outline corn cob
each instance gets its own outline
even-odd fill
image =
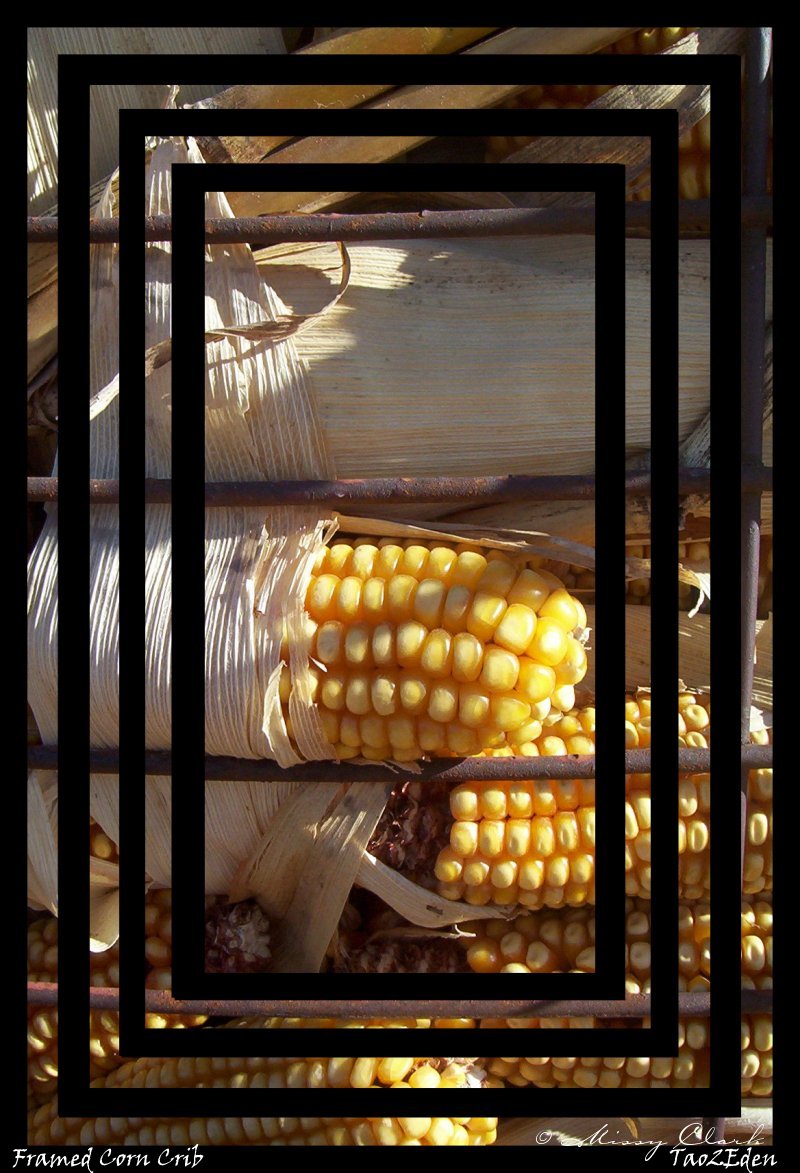
[[[159,1145],[315,1144],[340,1145],[486,1145],[496,1138],[497,1118],[217,1118],[188,1120],[161,1118],[128,1120],[124,1118],[76,1119],[58,1117],[55,1104],[49,1103],[29,1117],[30,1144],[110,1144]],[[169,1088],[174,1087],[342,1088],[387,1087],[432,1089],[481,1086],[483,1071],[474,1073],[472,1061],[398,1058],[265,1059],[195,1058],[187,1059],[141,1059],[125,1065],[92,1086]]]
[[[327,953],[329,967],[333,972],[394,973],[465,973],[469,970],[461,934],[455,931],[437,931],[412,925],[397,912],[365,889],[355,889],[344,910]]]
[[[555,912],[540,911],[520,915],[511,922],[492,920],[462,926],[465,930],[474,929],[475,937],[467,946],[467,958],[470,968],[477,972],[595,972],[595,916],[591,909],[584,907]],[[679,905],[679,990],[707,989],[710,969],[709,946],[710,912],[708,903]],[[651,933],[649,903],[628,898],[626,905],[626,991],[632,994],[648,993],[650,989],[650,945]]]
[[[517,1086],[532,1085],[538,1087],[604,1087],[619,1088],[642,1087],[700,1087],[708,1085],[708,1023],[702,1019],[690,1019],[679,1023],[679,1048],[677,1057],[653,1058],[642,1057],[634,1058],[501,1058],[489,1060],[488,1066],[491,1076],[497,1079],[500,1086],[505,1083]]]
[[[465,756],[489,747],[520,749],[539,734],[543,718],[553,710],[566,711],[574,705],[574,687],[586,674],[587,658],[579,637],[587,622],[584,608],[554,576],[493,550],[484,555],[474,546],[450,546],[363,540],[326,547],[317,560],[305,600],[313,636],[314,696],[326,736],[338,758],[416,760],[424,755]],[[282,678],[281,702],[288,704],[291,686],[288,664]]]
[[[52,1095],[57,1086],[58,1070],[57,1053],[58,1007],[30,1005],[28,1009],[28,1080],[29,1098],[38,1103]],[[148,894],[146,906],[146,929],[145,954],[150,967],[146,980],[148,988],[171,989],[171,928],[170,891],[164,890]],[[96,1078],[124,1062],[119,1053],[119,1018],[117,1012],[90,1010],[89,1044],[91,1077]],[[52,916],[34,922],[28,929],[28,981],[57,982],[58,948],[58,920]],[[90,954],[90,975],[93,987],[119,987],[119,951],[116,945],[104,952]],[[153,1028],[197,1026],[206,1021],[206,1016],[146,1014],[146,1025]]]
[[[57,1087],[58,1071],[57,1041],[58,1037],[58,1011],[56,1007],[30,1005],[28,1009],[28,1099],[38,1103],[51,1096]],[[58,920],[52,916],[34,922],[28,929],[28,981],[57,982],[58,946]],[[110,1012],[90,1011],[89,1049],[91,1076],[96,1078],[119,1062],[119,1016]],[[92,985],[107,987],[119,985],[119,954],[116,946],[103,953],[91,953],[90,968]]]
[[[220,897],[206,897],[205,949],[205,972],[263,972],[268,970],[271,956],[269,920],[254,899],[235,904],[229,904]]]
[[[706,1086],[708,1082],[708,1019],[687,1017],[680,1020],[678,1058],[515,1058],[487,1059],[489,1074],[501,1082],[542,1087]],[[505,967],[522,972],[554,972],[574,969],[590,972],[594,969],[593,948],[580,946],[593,938],[593,918],[583,909],[561,914],[536,914],[517,918],[504,938],[500,936],[500,928],[490,925],[470,949],[476,950],[472,960],[485,972],[502,969],[502,945],[508,955],[523,958]],[[767,901],[743,901],[741,921],[741,964],[743,988],[770,988],[772,983],[772,904]],[[710,922],[709,905],[681,906],[679,917],[680,989],[687,990],[708,988],[710,984],[709,943]],[[772,1094],[772,1015],[746,1014],[742,1016],[742,1095],[767,1096]],[[650,922],[646,903],[629,905],[626,929],[626,986],[630,994],[650,991]],[[483,1027],[574,1026],[613,1028],[615,1021],[590,1019],[483,1019]],[[523,949],[527,943],[530,962]]]
[[[450,794],[451,825],[449,844],[440,850],[434,869],[440,896],[476,904],[523,905],[531,909],[594,903],[595,780],[589,779],[565,781],[470,782],[454,787]],[[685,899],[701,899],[709,893],[709,844],[710,776],[681,776],[679,790],[680,896]],[[771,770],[751,771],[743,892],[753,894],[771,888],[772,864]],[[651,885],[650,845],[651,833],[650,776],[634,774],[626,777],[626,893],[648,899]],[[593,754],[594,712],[593,706],[557,716],[523,752],[532,755]],[[710,711],[693,693],[682,693],[677,700],[679,745],[706,748],[710,737]],[[626,698],[626,748],[650,746],[650,698],[646,693]]]

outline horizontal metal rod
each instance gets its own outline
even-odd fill
[[[410,212],[285,214],[245,218],[213,219],[206,221],[206,240],[211,243],[245,243],[262,246],[283,242],[307,242],[377,240],[505,235],[555,235],[594,232],[594,207],[555,207],[542,208],[466,209]],[[708,232],[710,225],[710,204],[708,200],[679,201],[679,229],[688,232]],[[742,201],[743,224],[769,227],[772,223],[772,197],[753,197]],[[29,242],[57,241],[58,235],[58,216],[28,218],[27,237]],[[627,227],[632,230],[650,230],[650,205],[648,201],[628,201],[625,208]],[[119,240],[119,220],[115,219],[92,219],[89,230],[92,243],[113,243]],[[144,219],[144,239],[150,241],[168,241],[172,235],[171,216],[157,216]]]
[[[376,505],[480,503],[487,504],[518,500],[594,500],[596,482],[593,474],[580,475],[542,476],[442,477],[410,478],[393,477],[328,481],[278,481],[206,483],[205,501],[206,507],[267,506],[286,504]],[[699,468],[679,469],[679,491],[684,495],[710,492],[710,470]],[[58,477],[28,477],[26,498],[33,502],[54,502],[58,500]],[[120,481],[89,479],[88,484],[89,502],[97,504],[119,503]],[[772,488],[772,468],[763,467],[742,472],[742,492],[769,492]],[[170,504],[173,486],[170,480],[144,479],[145,500],[152,504]],[[649,496],[651,491],[650,472],[631,472],[626,475],[626,494],[633,496]]]
[[[591,756],[566,755],[560,756],[482,758],[440,759],[420,763],[420,773],[407,776],[422,781],[434,779],[456,782],[483,780],[523,780],[537,778],[562,779],[587,778],[595,776],[595,758]],[[283,769],[271,760],[206,756],[205,761],[205,777],[210,780],[327,781],[340,784],[344,781],[386,781],[387,768],[379,764],[354,765],[350,762],[314,761]],[[678,764],[682,773],[708,773],[711,764],[710,749],[679,749]],[[119,754],[117,749],[95,749],[90,751],[89,764],[91,772],[101,774],[117,774],[119,769]],[[748,745],[741,748],[742,765],[752,769],[766,768],[772,765],[772,746]],[[28,747],[28,766],[32,769],[58,769],[58,749],[52,746]],[[173,755],[168,751],[146,751],[144,766],[146,773],[156,775],[171,775]],[[650,771],[651,754],[649,749],[633,749],[625,753],[626,773],[646,773]]]
[[[650,995],[633,995],[623,1000],[512,1000],[426,999],[384,1000],[344,999],[296,1000],[274,999],[174,1000],[169,991],[158,989],[144,990],[145,1008],[148,1012],[235,1017],[241,1016],[387,1018],[412,1017],[482,1017],[507,1018],[528,1016],[543,1017],[644,1017],[650,1014]],[[685,992],[679,995],[679,1012],[686,1016],[706,1016],[710,1014],[711,1002],[709,990]],[[772,1008],[772,990],[742,989],[742,1010],[745,1014],[770,1012]],[[98,1010],[119,1010],[120,989],[92,987],[89,992],[90,1008]],[[30,982],[28,986],[28,1003],[39,1005],[57,1004],[58,986],[54,983]]]

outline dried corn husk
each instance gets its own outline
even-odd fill
[[[352,269],[347,295],[319,326],[296,341],[317,385],[320,414],[340,475],[349,476],[588,472],[594,469],[594,241],[585,237],[562,237],[350,245]],[[708,410],[708,242],[687,240],[680,245],[681,343],[681,437],[688,435]],[[627,450],[630,455],[649,449],[650,323],[649,241],[627,242],[628,276],[626,295],[627,381]],[[275,246],[257,254],[264,275],[296,313],[323,305],[338,274],[338,258],[333,245]],[[536,524],[536,506],[492,506],[477,516],[491,524],[564,533],[558,524]],[[442,421],[458,420],[457,441],[443,445]]]
[[[381,109],[458,109],[494,106],[527,88],[523,85],[466,85],[451,84],[396,87],[385,85],[240,85],[195,104],[202,108],[344,108],[363,105]],[[324,54],[347,52],[368,52],[366,44],[385,43],[389,52],[451,52],[473,42],[489,29],[380,29],[341,30],[342,35],[305,48],[301,53]],[[541,28],[511,28],[465,50],[467,54],[537,53],[543,54],[592,52],[635,30],[628,28]],[[400,138],[368,136],[358,139],[305,138],[285,150],[280,161],[321,161],[332,152],[337,163],[345,160],[340,151],[346,148],[348,161],[385,161],[427,141],[430,137],[417,135]],[[207,137],[197,140],[208,162],[258,162],[290,140],[286,135]],[[230,193],[231,204],[238,215],[257,215],[270,210],[286,210],[285,193],[265,192]]]
[[[679,673],[684,680],[691,681],[693,690],[709,690],[710,686],[711,615],[676,612],[676,619],[678,635]],[[652,609],[648,606],[627,605],[625,609],[625,672],[626,688],[631,689],[649,684],[651,668],[650,649]],[[761,708],[771,711],[773,706],[772,662],[772,617],[768,620],[757,622],[756,655],[753,694],[753,701]],[[587,674],[582,685],[593,691],[595,687],[595,663],[593,655],[589,655]],[[590,630],[595,627],[595,607],[586,605],[587,621]]]
[[[285,53],[285,47],[280,28],[222,27],[47,27],[41,26],[28,29],[28,179],[32,214],[39,214],[56,200],[58,148],[56,109],[58,104],[57,79],[58,55],[83,54],[212,54],[229,53],[244,54]],[[154,84],[93,86],[91,97],[91,182],[99,180],[112,170],[118,157],[118,112],[120,108],[156,108],[160,103],[163,86]],[[195,101],[216,91],[220,87],[191,85],[184,89],[184,101]]]
[[[626,164],[626,182],[634,179],[648,166],[650,147],[646,139],[594,136],[590,137],[539,137],[505,159],[504,163],[555,162],[559,163],[614,162]],[[679,113],[679,133],[684,134],[710,111],[710,85],[653,85],[619,84],[589,104],[588,109],[676,109]],[[661,52],[658,56],[671,56],[742,52],[745,41],[745,30],[738,28],[703,28],[694,31]],[[538,206],[557,203],[578,205],[589,203],[592,198],[590,193],[539,193],[523,201]]]
[[[209,672],[207,750],[249,757],[276,755],[295,760],[279,715],[275,718],[281,632],[271,611],[282,586],[289,597],[303,600],[303,582],[326,524],[315,511],[273,511],[266,520],[260,510],[210,510],[207,529],[208,655]],[[207,469],[212,480],[334,475],[316,423],[305,375],[291,340],[259,342],[224,335],[209,344],[207,399],[209,406]],[[92,509],[92,744],[118,745],[117,577],[118,525],[116,506]],[[167,506],[148,506],[146,531],[147,657],[146,738],[150,748],[170,746],[170,512]],[[53,509],[31,560],[31,703],[45,742],[57,741],[55,677],[56,633],[56,513]],[[240,247],[212,249],[208,271],[208,327],[217,331],[279,319],[284,309],[261,282],[247,248]],[[94,293],[92,395],[109,384],[116,372],[116,246],[97,246],[93,251]],[[170,476],[170,380],[168,367],[159,367],[147,379],[147,475]],[[147,346],[157,345],[170,334],[170,246],[148,245]],[[167,212],[171,163],[201,160],[178,139],[159,143],[150,165],[147,212]],[[92,422],[92,476],[115,477],[117,465],[118,404],[113,398]],[[148,869],[161,874],[166,853],[165,780],[149,779],[148,796]],[[117,840],[116,781],[99,776],[92,779],[92,805],[100,824]],[[309,710],[295,725],[310,752],[329,749]],[[275,807],[288,791],[283,785],[259,789],[249,803],[263,821],[265,798]],[[217,823],[231,822],[231,807],[247,802],[247,785],[237,785]],[[231,214],[223,197],[210,196],[209,215]],[[56,907],[53,875],[46,876],[47,906]],[[296,649],[296,676],[306,671],[302,647]],[[110,214],[110,191],[100,207],[101,214]],[[52,788],[51,774],[33,782]]]

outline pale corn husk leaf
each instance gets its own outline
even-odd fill
[[[538,138],[505,159],[503,163],[559,162],[623,162],[626,166],[626,177],[630,181],[642,172],[649,162],[650,145],[645,139],[598,136],[590,138]],[[621,84],[614,87],[590,103],[587,109],[676,109],[679,113],[679,130],[682,135],[710,111],[710,85],[659,85]],[[699,53],[725,53],[742,51],[746,30],[734,28],[704,28],[691,33],[661,52],[659,56],[695,55]],[[555,204],[585,204],[593,198],[589,193],[545,193],[534,193],[530,201],[536,205]]]
[[[243,861],[249,860],[257,850],[275,814],[290,797],[300,792],[296,783],[276,781],[266,783],[207,781],[205,785],[206,892],[221,895],[231,895],[236,889],[237,877],[243,867]],[[154,878],[168,886],[170,873],[169,845],[164,858],[167,868],[154,874]]]
[[[57,194],[58,152],[57,120],[52,114],[58,107],[57,81],[59,56],[80,53],[106,55],[119,53],[162,54],[166,55],[235,53],[242,54],[286,53],[280,28],[222,27],[102,27],[32,27],[28,29],[28,188],[31,214],[38,214],[55,200]],[[116,85],[92,86],[91,107],[90,161],[92,182],[107,174],[118,157],[119,108],[157,108],[163,104],[164,85],[158,84]],[[191,85],[182,89],[183,101],[195,101],[214,92],[217,87],[206,85]]]
[[[33,902],[53,913],[57,913],[57,791],[50,773],[34,771],[28,776],[27,789],[27,808],[28,826],[27,847],[28,895]]]
[[[753,702],[763,709],[771,711],[773,707],[773,618],[771,613],[766,620],[758,622],[757,627],[753,689]]]
[[[297,789],[281,805],[252,855],[242,862],[230,888],[230,899],[237,901],[258,894],[260,904],[273,923],[279,922],[286,913],[297,885],[307,865],[320,824],[338,796],[336,790],[328,784],[318,783]]]
[[[384,783],[351,783],[346,793],[331,813],[321,824],[289,905],[277,928],[271,969],[276,972],[319,972],[323,964],[329,942],[335,934],[357,874],[364,851],[383,811],[394,784],[391,780]]]
[[[681,581],[687,581],[698,589],[698,596],[696,601],[688,614],[690,619],[698,614],[703,603],[706,599],[710,599],[711,592],[710,579],[710,573],[704,572],[689,571],[694,581],[685,578]]]
[[[283,593],[302,600],[316,549],[327,526],[315,511],[274,511],[266,526],[260,510],[210,511],[207,538],[210,637],[208,641],[209,701],[207,740],[209,752],[259,757],[282,736],[268,725],[275,717],[281,631],[273,599]],[[271,344],[224,336],[211,345],[207,391],[209,406],[208,476],[214,480],[335,475],[317,424],[304,371],[289,340]],[[118,744],[117,589],[118,528],[116,507],[93,510],[93,607],[92,742],[97,746]],[[170,746],[170,509],[164,506],[147,507],[146,555],[147,745],[155,749]],[[207,308],[209,329],[251,327],[282,316],[283,308],[261,281],[248,249],[239,246],[209,250]],[[32,703],[44,741],[55,742],[55,591],[44,591],[45,570],[54,574],[55,561],[33,557],[34,631],[50,633],[40,644],[49,662],[34,665]],[[94,248],[93,391],[107,387],[116,372],[116,246]],[[170,375],[165,363],[147,378],[148,434],[147,475],[169,477],[171,432]],[[155,883],[170,883],[169,780],[147,779],[147,870]],[[168,337],[170,326],[170,247],[157,243],[147,247],[147,346],[156,347]],[[179,139],[158,143],[150,163],[146,209],[151,214],[168,211],[171,163],[198,159]],[[92,422],[93,476],[116,476],[118,404],[114,398]],[[117,840],[116,778],[92,778],[92,798],[102,826]],[[251,784],[233,784],[222,808],[211,812],[212,825],[233,825],[234,792],[239,810]],[[295,723],[311,752],[329,749],[314,723],[315,712],[305,712]],[[289,791],[258,787],[250,808],[259,812],[256,831],[262,831],[267,797],[275,804]],[[226,858],[209,868],[213,884],[223,883],[234,871]],[[223,198],[209,197],[209,215],[230,215]],[[294,651],[296,676],[308,672],[302,646]],[[294,601],[288,621],[300,622],[303,605]],[[35,606],[49,607],[50,627],[35,612]],[[98,207],[99,214],[110,215],[110,191]]]
[[[426,241],[350,245],[352,272],[347,294],[322,323],[296,340],[316,382],[320,414],[340,476],[394,476],[586,473],[594,469],[595,261],[592,237]],[[681,358],[680,436],[687,437],[708,411],[708,241],[679,242]],[[650,242],[626,241],[626,444],[629,455],[646,451],[650,444]],[[339,277],[339,261],[333,244],[309,246],[276,246],[258,253],[261,271],[296,314],[320,306]],[[489,506],[476,517],[482,523],[549,532],[568,533],[560,524],[536,524],[536,503]],[[456,436],[443,443],[442,420],[457,420]]]
[[[112,947],[119,938],[119,889],[117,884],[109,883],[107,876],[105,884],[101,882],[102,877],[92,884],[90,897],[89,920],[90,940],[89,944],[91,952],[103,952]],[[94,871],[90,875],[93,882],[96,875]]]
[[[478,526],[445,522],[423,526],[411,522],[371,517],[359,517],[349,514],[337,514],[340,532],[365,536],[430,539],[454,542],[471,542],[521,556],[540,555],[572,562],[588,569],[594,569],[596,564],[595,551],[578,543],[545,533],[532,533],[486,526]]]
[[[44,744],[58,743],[57,676],[58,586],[58,511],[55,505],[45,506],[46,522],[29,560],[28,648],[29,652],[28,699]],[[116,506],[93,507],[90,516],[91,550],[90,573],[90,596],[97,621],[92,624],[91,661],[116,659],[116,576],[117,554],[115,539],[106,540],[117,528],[118,511]],[[93,341],[90,366],[90,393],[107,383],[117,363],[117,311],[115,250],[94,246],[91,250],[91,274]],[[45,788],[50,806],[51,827],[49,841],[52,858],[47,864],[40,856],[28,878],[32,897],[55,913],[57,909],[56,849],[57,845],[57,775],[52,772],[33,773],[34,784]],[[90,437],[90,476],[116,476],[116,413],[110,410],[105,419],[92,426]],[[35,802],[29,787],[29,836],[40,844],[47,841],[47,831],[37,825],[43,816],[43,807]],[[93,720],[103,711],[97,702],[105,700],[105,684],[93,675],[90,684],[90,710]],[[102,217],[113,213],[113,197],[108,188],[99,201],[97,212]],[[92,740],[95,745],[116,744],[103,739],[102,718],[100,729],[92,727]],[[98,450],[105,446],[107,454],[104,458]]]
[[[414,925],[435,928],[470,920],[487,919],[513,919],[514,911],[498,907],[476,906],[461,902],[444,900],[435,893],[418,885],[365,852],[362,858],[357,877],[358,884],[374,893]]]
[[[677,612],[679,663],[680,674],[683,679],[692,682],[691,691],[710,691],[711,614],[700,614],[690,617],[687,613]],[[652,609],[648,606],[627,605],[625,609],[625,672],[626,688],[630,690],[649,685],[651,666],[650,649]],[[756,664],[754,675],[753,700],[760,708],[771,712],[773,707],[772,654],[772,622],[768,620],[757,623]],[[594,692],[596,686],[594,657],[589,656],[588,671],[581,686]],[[595,606],[586,605],[587,622],[591,629],[595,626]]]
[[[677,612],[676,619],[678,633],[679,669],[682,679],[695,682],[698,690],[710,689],[710,647],[711,615],[698,614],[693,618],[682,612]],[[649,686],[651,678],[651,606],[629,605],[625,606],[625,683],[628,690]],[[596,686],[594,658],[590,656],[586,676],[581,685],[594,693]],[[594,605],[586,605],[588,627],[594,628],[596,617]]]

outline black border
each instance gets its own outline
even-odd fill
[[[624,168],[609,164],[593,166],[589,179],[587,166],[528,166],[523,169],[526,190],[584,191],[595,184],[597,229],[595,406],[597,422],[595,458],[599,467],[597,513],[602,518],[597,577],[606,582],[616,549],[618,578],[624,543],[624,496],[620,484],[624,471],[624,280]],[[195,510],[205,519],[200,461],[186,455],[204,423],[187,420],[195,405],[186,402],[180,412],[181,430],[175,438],[174,459],[182,461],[183,475],[175,481],[173,506],[180,523],[174,529],[173,588],[182,605],[173,613],[173,688],[182,701],[173,712],[174,744],[203,746],[204,668],[196,623],[203,610],[203,541],[199,541]],[[183,814],[173,825],[173,854],[182,861],[173,878],[173,995],[184,998],[260,997],[266,988],[263,974],[206,974],[203,955],[205,839],[204,808],[198,794],[197,771],[204,763],[194,750],[190,759],[175,755],[172,806]],[[598,770],[605,801],[597,816],[598,874],[596,912],[598,972],[536,975],[532,997],[586,997],[624,998],[624,968],[618,964],[624,953],[624,872],[615,862],[624,858],[622,745],[600,735]],[[212,164],[201,168],[178,166],[173,173],[173,245],[173,384],[177,403],[184,387],[195,387],[205,355],[202,329],[204,258],[202,195],[227,183],[231,168]],[[405,975],[325,974],[326,997],[446,997],[454,975],[425,975],[425,982]],[[337,180],[347,190],[412,191],[407,165],[338,165]],[[610,723],[608,698],[624,689],[623,668],[605,649],[605,637],[601,635],[602,656],[598,660],[598,729],[604,731]],[[273,172],[279,190],[322,190],[330,170],[326,166],[286,165]],[[268,983],[270,997],[315,999],[321,990],[319,974],[272,974]],[[506,979],[498,975],[458,974],[459,997],[508,997]],[[476,164],[459,170],[461,184],[497,183],[499,166]],[[265,180],[263,167],[244,164],[236,174],[237,190],[250,191]],[[416,165],[413,181],[427,191],[443,181],[441,165]],[[610,629],[624,622],[624,603],[617,602]],[[326,1027],[324,1043],[333,1041]],[[443,244],[433,240],[432,252]],[[355,125],[352,114],[343,121]],[[322,1035],[311,1045],[323,1045]]]
[[[718,404],[717,419],[723,418],[722,400],[738,382],[739,206],[739,57],[616,58],[612,57],[527,58],[343,59],[269,59],[271,79],[325,80],[347,67],[372,75],[402,76],[403,83],[418,81],[487,80],[502,73],[504,82],[517,68],[543,82],[560,80],[566,67],[586,81],[668,82],[713,82],[715,98],[712,217],[712,405]],[[141,79],[163,80],[167,62],[174,76],[175,59],[76,57],[60,58],[60,119],[62,130],[61,221],[60,268],[73,272],[84,289],[89,271],[84,205],[87,152],[69,141],[88,126],[88,85]],[[62,778],[86,773],[88,617],[85,612],[85,579],[79,572],[62,574],[60,667],[74,687],[60,692],[61,720],[60,754]],[[85,939],[87,922],[85,859],[88,805],[86,798],[61,805],[59,876],[62,896],[62,932],[77,940]],[[733,951],[738,971],[738,836],[725,835],[723,804],[715,801],[712,826],[714,845],[715,971],[727,972]],[[62,448],[72,455],[62,463],[61,476],[65,534],[69,532],[70,568],[87,565],[89,532],[84,517],[88,421],[64,411]],[[738,1032],[728,1031],[728,1037],[715,1046],[712,1059],[712,1088],[673,1093],[671,1115],[687,1111],[732,1115],[738,1111]],[[59,1050],[63,1056],[60,1101],[62,1111],[75,1111],[88,1064],[82,1015],[63,1015]],[[62,333],[61,360],[70,363],[70,382],[79,385],[86,379],[86,308],[73,303],[63,283],[60,291],[63,319],[79,327]],[[738,680],[716,640],[712,657],[716,726],[732,730],[738,725]],[[739,493],[738,451],[733,443],[724,446],[717,430],[713,438],[715,500]],[[254,58],[180,58],[181,80],[208,79],[218,63],[223,85],[238,65],[240,77],[253,71]],[[712,537],[720,564],[737,562],[739,530],[718,510],[712,523]],[[59,976],[65,1005],[86,997],[88,965],[64,959]],[[739,1015],[739,987],[722,982],[715,987],[712,1038],[716,1038],[720,1019]],[[738,745],[717,735],[712,755],[718,785],[731,772],[738,777]],[[733,586],[715,602],[716,631],[738,629],[738,590]],[[138,1092],[117,1093],[107,1105],[116,1116],[148,1110]],[[663,1111],[648,1089],[629,1089],[625,1100],[628,1111]],[[594,1088],[589,1099],[570,1096],[570,1113],[585,1106],[587,1113],[611,1106]],[[214,1108],[241,1114],[243,1088],[231,1099],[230,1092],[215,1092]],[[196,1103],[176,1089],[169,1110],[196,1111]],[[358,1092],[342,1097],[342,1110],[353,1113]],[[470,133],[478,132],[474,113],[470,112]],[[452,1093],[468,1111],[463,1093]],[[655,624],[659,642],[667,631]],[[106,1089],[98,1089],[91,1099],[103,1098]],[[733,585],[735,572],[724,578]]]

